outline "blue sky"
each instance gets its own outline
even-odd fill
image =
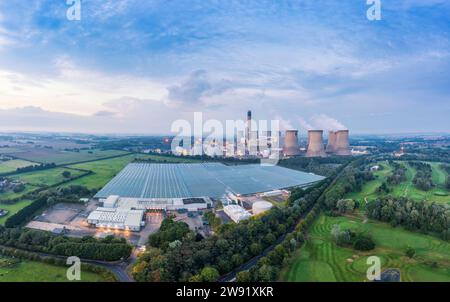
[[[370,21],[365,17],[368,6],[365,0],[271,0],[202,0],[139,1],[135,0],[82,0],[80,21],[67,21],[65,0],[0,1],[0,130],[42,130],[87,132],[168,133],[173,121],[180,118],[191,119],[193,111],[202,111],[205,118],[228,119],[244,118],[247,109],[252,109],[256,118],[281,120],[284,128],[321,128],[328,130],[346,127],[355,133],[382,133],[450,131],[448,118],[450,106],[450,2],[443,0],[382,0],[382,21]]]

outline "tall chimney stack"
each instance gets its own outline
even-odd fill
[[[248,110],[247,115],[247,122],[245,142],[245,151],[246,155],[249,155],[250,153],[250,139],[252,129],[251,128],[252,114],[251,110]]]
[[[308,147],[306,155],[306,157],[325,157],[326,155],[324,147],[323,138],[323,130],[312,130],[308,131]]]
[[[336,147],[335,151],[336,155],[344,156],[348,156],[352,154],[351,153],[349,143],[349,130],[339,130],[341,131],[337,131],[336,138]]]
[[[328,137],[328,143],[326,148],[326,152],[329,153],[334,153],[336,148],[336,144],[337,132],[335,131],[330,131]]]
[[[298,142],[298,130],[286,130],[285,137],[283,152],[285,156],[295,156],[300,154],[300,150]]]

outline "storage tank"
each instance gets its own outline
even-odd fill
[[[307,150],[306,157],[325,157],[326,155],[324,147],[323,138],[323,130],[312,130],[308,131],[308,146]]]
[[[258,215],[263,213],[271,209],[273,206],[270,202],[264,201],[258,201],[254,203],[253,203],[252,207],[253,215]]]
[[[298,130],[286,130],[285,137],[285,139],[283,151],[285,156],[293,156],[298,155],[300,154],[300,150],[298,142]]]
[[[329,153],[334,153],[336,148],[336,142],[337,132],[335,131],[330,131],[328,137],[328,143],[326,148],[326,152]]]
[[[336,147],[335,154],[343,156],[347,156],[351,155],[351,153],[349,143],[349,130],[339,130],[341,131],[337,131],[336,140]]]

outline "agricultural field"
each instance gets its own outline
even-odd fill
[[[63,168],[54,168],[52,169],[48,169],[18,174],[10,177],[11,179],[15,179],[20,180],[24,182],[29,185],[36,187],[45,187],[53,185],[61,182],[67,179],[62,175],[64,171],[70,171],[71,177],[75,177],[84,174],[85,172],[73,169]]]
[[[7,257],[0,255],[0,282],[68,282],[66,275],[67,267],[53,265],[40,262],[33,261]],[[105,281],[101,275],[90,272],[85,272],[81,271],[81,282],[98,282]]]
[[[6,216],[0,217],[0,225],[4,225],[5,221],[11,216],[18,212],[19,211],[23,208],[29,205],[33,201],[29,200],[23,200],[12,204],[1,204],[0,202],[0,209],[3,209],[8,211],[9,212]]]
[[[395,186],[390,194],[395,197],[406,197],[418,201],[424,201],[424,200],[450,204],[450,192],[445,187],[447,173],[440,167],[441,163],[429,163],[432,167],[433,175],[432,173],[433,181],[437,186],[428,191],[423,191],[419,189],[413,184],[413,179],[417,171],[405,162],[399,162],[407,168],[406,176],[407,180],[396,186]],[[376,179],[368,182],[365,184],[360,192],[354,192],[350,193],[345,197],[358,201],[363,205],[365,200],[370,201],[382,196],[377,191],[377,190],[385,180],[392,173],[392,169],[388,162],[377,163],[385,168],[379,171],[374,172]]]
[[[365,218],[357,215],[349,217],[329,217],[322,214],[312,226],[307,242],[299,251],[293,263],[281,273],[282,281],[299,282],[331,282],[335,281],[346,282],[362,282],[366,280],[366,273],[368,266],[366,262],[369,256],[380,256],[383,271],[388,268],[400,268],[402,281],[433,282],[450,282],[450,243],[443,241],[432,236],[411,232],[398,227],[394,228],[387,224],[373,221],[366,221]],[[376,247],[373,251],[365,252],[358,251],[348,248],[337,246],[332,239],[331,232],[333,225],[338,225],[343,229],[349,229],[368,232],[376,243]],[[411,259],[405,256],[405,249],[409,246],[416,250],[416,255]]]
[[[73,184],[85,186],[90,189],[100,189],[107,183],[128,164],[132,162],[135,158],[142,159],[151,159],[158,162],[197,162],[193,160],[180,158],[171,158],[162,156],[141,154],[132,154],[126,156],[110,159],[96,161],[92,162],[73,165],[69,167],[80,169],[89,170],[94,172],[94,175],[89,175],[73,181],[66,185],[73,185]]]
[[[3,200],[7,200],[19,198],[39,188],[28,184],[25,185],[25,190],[24,190],[21,192],[16,193],[10,190],[8,190],[2,193],[0,193],[0,201]]]
[[[0,174],[5,173],[13,172],[16,171],[17,168],[21,168],[31,166],[37,164],[32,162],[23,160],[13,159],[14,160],[2,161],[0,163]]]
[[[2,152],[6,155],[11,155],[17,158],[25,160],[30,161],[41,163],[54,163],[58,165],[75,163],[83,161],[94,160],[119,155],[123,155],[128,153],[124,151],[110,150],[80,150],[79,152],[65,151],[43,148],[25,148],[20,151],[10,152]],[[0,154],[2,151],[0,149]]]

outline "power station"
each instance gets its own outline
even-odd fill
[[[306,155],[306,157],[324,157],[326,156],[323,139],[323,130],[309,130],[308,133],[308,145]]]
[[[298,142],[298,130],[286,130],[285,137],[285,143],[284,145],[283,152],[285,156],[296,156],[300,154],[300,148]]]

